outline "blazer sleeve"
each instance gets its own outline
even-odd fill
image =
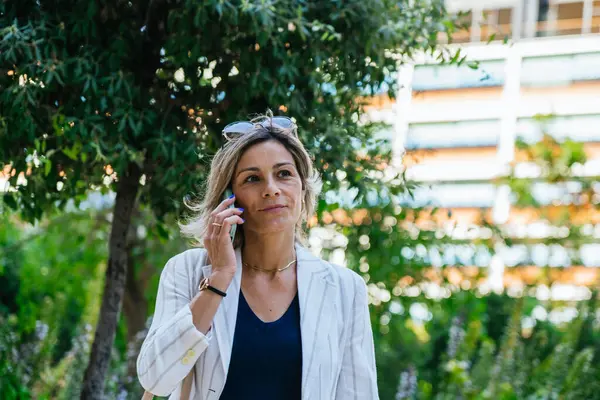
[[[211,334],[205,335],[198,331],[193,323],[191,310],[189,304],[191,300],[190,296],[191,272],[195,266],[188,255],[183,253],[170,259],[161,273],[158,290],[155,311],[151,326],[143,343],[137,359],[137,373],[140,383],[144,389],[157,396],[166,396],[173,392],[195,364],[198,358],[208,346]]]
[[[352,273],[354,289],[352,315],[350,319],[349,334],[345,343],[341,369],[336,390],[336,400],[379,400],[373,336],[368,306],[367,288],[365,282],[358,274]]]

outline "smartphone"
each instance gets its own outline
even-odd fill
[[[232,224],[230,231],[230,236],[232,243],[235,237],[237,226],[237,224]],[[224,200],[230,198],[228,197],[232,196],[233,192],[229,188],[225,190],[224,196]],[[233,203],[227,208],[235,208],[235,204]]]

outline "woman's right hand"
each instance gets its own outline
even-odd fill
[[[208,253],[212,268],[212,274],[220,272],[233,275],[237,268],[237,262],[235,253],[230,236],[230,229],[233,224],[243,224],[244,220],[240,217],[244,210],[240,208],[228,208],[235,202],[235,195],[233,197],[223,200],[211,214],[207,233],[204,239],[204,246]],[[220,226],[213,224],[219,224]]]

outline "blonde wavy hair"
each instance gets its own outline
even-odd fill
[[[180,230],[183,236],[193,238],[195,246],[203,247],[203,239],[207,232],[211,212],[215,209],[224,198],[225,191],[230,188],[233,175],[236,167],[244,152],[252,146],[267,141],[274,140],[282,144],[292,155],[302,182],[303,196],[302,202],[303,206],[301,217],[297,222],[295,232],[297,242],[306,243],[306,236],[303,225],[314,213],[316,200],[321,190],[322,184],[319,174],[315,171],[309,154],[297,136],[297,128],[295,124],[288,128],[284,128],[273,123],[273,113],[268,113],[255,118],[250,121],[254,126],[247,132],[231,138],[219,149],[212,160],[209,175],[205,186],[204,195],[196,200],[191,200],[184,199],[184,204],[191,212],[191,216],[179,223]],[[233,244],[237,247],[241,246],[244,241],[243,224],[237,228]]]

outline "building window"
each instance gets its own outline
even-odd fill
[[[458,30],[452,36],[452,43],[480,42],[481,41],[486,42],[492,40],[502,40],[506,37],[512,37],[512,29],[513,7],[501,8],[488,9],[476,8],[462,11],[458,17],[457,24]],[[440,37],[441,42],[445,42],[445,37]]]
[[[504,60],[488,60],[480,62],[478,68],[474,69],[464,64],[460,66],[450,65],[417,65],[415,68],[412,87],[415,91],[485,87],[502,86],[504,82]]]
[[[538,22],[548,21],[549,4],[549,0],[539,0],[538,7]]]
[[[537,36],[575,35],[578,35],[582,33],[584,13],[584,1],[573,1],[561,2],[544,0],[540,0],[540,5],[538,11],[538,17]]]
[[[521,73],[521,83],[523,87],[528,87],[558,85],[566,85],[579,81],[600,80],[600,53],[581,53],[566,55],[535,57],[531,57],[523,59]]]
[[[580,142],[600,142],[600,114],[598,115],[559,116],[549,118],[541,121],[533,118],[522,118],[517,121],[517,136],[521,139],[528,143],[534,143],[540,141],[544,133],[548,134],[559,140],[563,140],[567,138]]]
[[[570,181],[555,184],[544,182],[539,182],[532,185],[531,190],[531,195],[538,205],[542,206],[557,205],[565,205],[574,204],[582,191],[582,182]]]
[[[407,180],[421,182],[429,182],[444,181],[448,182],[455,181],[488,181],[499,176],[504,172],[503,165],[493,159],[477,159],[479,160],[459,161],[440,161],[419,163],[409,168],[406,173]]]
[[[600,33],[600,0],[594,0],[592,6],[591,27],[590,32],[593,33]]]
[[[470,183],[468,184],[439,184],[428,186],[421,186],[414,190],[412,199],[408,194],[401,203],[411,207],[434,206],[445,208],[488,208],[493,206],[495,199],[497,187],[491,183]]]
[[[459,147],[479,147],[496,146],[500,130],[500,120],[475,120],[473,121],[442,122],[430,123],[421,123],[411,124],[408,131],[406,143],[406,148],[413,149],[448,148]]]

